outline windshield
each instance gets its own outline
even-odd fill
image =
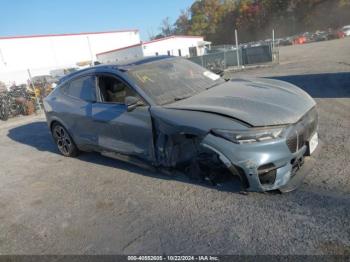
[[[220,76],[209,71],[194,63],[184,59],[174,58],[168,58],[137,66],[128,71],[127,72],[129,77],[136,82],[139,87],[159,105],[162,105],[190,97],[225,81]]]

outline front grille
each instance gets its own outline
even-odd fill
[[[291,152],[294,153],[304,146],[314,132],[316,131],[318,122],[317,112],[315,108],[314,108],[308,112],[299,122],[295,124],[289,132],[289,134],[286,141],[288,147]]]

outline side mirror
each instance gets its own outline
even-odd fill
[[[143,105],[142,101],[138,98],[134,96],[128,96],[126,97],[125,98],[125,104],[127,107],[127,111],[131,111],[135,109],[137,107],[141,105]]]

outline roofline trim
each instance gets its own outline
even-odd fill
[[[52,37],[69,36],[86,35],[103,34],[114,33],[133,32],[139,32],[139,30],[137,29],[126,29],[124,30],[113,30],[109,31],[93,32],[88,32],[72,33],[54,34],[49,34],[35,35],[31,35],[13,36],[0,36],[0,40],[13,39],[31,38],[48,37]]]
[[[126,49],[131,48],[138,46],[146,45],[151,43],[156,42],[162,41],[175,38],[201,38],[205,39],[204,38],[203,36],[193,36],[177,35],[174,35],[170,36],[158,39],[153,40],[146,42],[142,42],[142,41],[138,44],[128,46],[119,48],[106,51],[99,53],[95,54],[98,55],[100,55],[109,53]]]
[[[162,38],[156,39],[149,41],[143,42],[143,44],[148,44],[152,43],[166,40],[176,38],[201,38],[205,39],[204,38],[203,36],[198,36],[182,35],[173,35],[171,36],[170,36]]]
[[[142,42],[140,42],[140,43],[132,45],[119,48],[111,50],[106,51],[99,53],[96,54],[96,56],[99,55],[101,55],[113,52],[122,50],[134,47],[141,46],[142,46]]]

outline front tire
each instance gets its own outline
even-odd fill
[[[60,124],[59,123],[55,123],[52,128],[52,134],[55,142],[61,154],[67,157],[74,157],[78,155],[79,151],[73,140],[66,129]]]

